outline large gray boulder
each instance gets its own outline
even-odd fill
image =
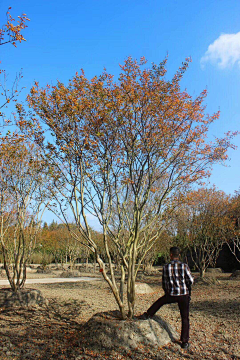
[[[93,348],[99,350],[103,349],[110,350],[119,349],[123,351],[132,351],[130,350],[146,351],[146,349],[156,349],[178,339],[179,336],[175,329],[171,326],[159,316],[155,316],[151,319],[143,320],[138,319],[128,320],[120,320],[117,310],[112,312],[98,313],[96,314],[85,324],[83,333],[88,340],[89,345]]]

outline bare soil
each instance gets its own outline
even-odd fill
[[[232,278],[229,274],[219,273],[214,280],[205,282],[197,281],[193,287],[190,314],[191,327],[190,332],[190,349],[182,350],[178,342],[172,342],[156,350],[143,353],[136,351],[124,352],[120,346],[112,351],[97,351],[91,346],[93,334],[86,330],[84,325],[95,313],[118,310],[113,296],[104,280],[99,275],[99,280],[88,282],[81,282],[46,284],[32,284],[27,286],[41,291],[44,296],[48,301],[48,306],[10,309],[0,308],[0,359],[39,359],[43,360],[54,359],[86,360],[95,359],[132,359],[137,360],[150,359],[154,360],[167,359],[175,360],[180,359],[206,359],[233,360],[240,359],[240,277]],[[135,316],[142,314],[159,297],[163,294],[161,287],[161,273],[152,275],[141,275],[139,282],[147,283],[153,289],[153,293],[137,294]],[[181,321],[179,311],[176,304],[164,306],[157,314],[177,330],[180,339]],[[60,276],[60,272],[56,271],[49,274],[41,274],[31,271],[27,278]],[[88,273],[80,273],[80,276],[92,276]],[[195,278],[198,279],[198,274],[194,274]],[[95,277],[99,274],[91,274]],[[0,278],[5,278],[3,274]]]

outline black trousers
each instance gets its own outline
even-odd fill
[[[146,311],[149,316],[153,316],[163,305],[173,303],[178,303],[178,306],[180,311],[182,323],[181,336],[181,341],[184,342],[188,342],[189,338],[189,312],[190,296],[188,295],[172,296],[166,293],[165,295],[160,298]]]

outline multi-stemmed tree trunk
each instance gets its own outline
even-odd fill
[[[18,125],[29,136],[33,136],[35,143],[45,152],[45,158],[56,175],[54,196],[56,206],[51,208],[68,224],[69,210],[73,214],[77,230],[70,230],[73,236],[94,253],[104,278],[111,288],[123,317],[134,315],[135,296],[135,281],[141,262],[146,254],[152,247],[168,220],[168,215],[177,203],[179,191],[208,175],[208,170],[214,162],[226,160],[230,135],[211,144],[204,142],[210,123],[218,118],[218,113],[210,117],[204,115],[203,101],[206,95],[205,90],[194,101],[187,93],[180,90],[180,81],[188,65],[187,60],[170,81],[165,79],[165,60],[159,65],[153,64],[150,69],[146,69],[146,61],[142,58],[139,64],[129,57],[121,67],[122,71],[117,82],[113,82],[113,76],[105,72],[89,81],[84,74],[76,74],[68,86],[58,82],[56,86],[41,89],[36,82],[28,98],[28,104],[36,115],[27,114],[22,106],[18,105],[19,120]],[[95,217],[96,223],[102,230],[102,236],[108,267],[108,273],[89,224],[89,217]],[[121,276],[120,283],[116,282],[111,251],[112,246],[116,249],[121,260]],[[124,300],[124,284],[127,284],[127,301]],[[126,301],[128,305],[128,313],[125,308]],[[45,130],[52,135],[45,134]]]
[[[47,175],[45,166],[40,158],[35,146],[28,143],[20,135],[14,134],[1,137],[0,148],[0,238],[5,270],[12,290],[16,291],[24,286],[26,278],[26,267],[36,242],[36,238],[41,224],[41,219],[44,209],[43,200],[46,200],[47,190]]]
[[[27,218],[23,219],[23,214],[19,216],[16,216],[13,223],[5,226],[9,228],[7,229],[1,226],[1,245],[3,257],[5,271],[12,290],[13,291],[17,291],[22,288],[23,288],[26,280],[26,268],[35,245],[37,233],[40,227],[32,221],[32,219]],[[4,221],[3,216],[1,220]]]

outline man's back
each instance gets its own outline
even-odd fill
[[[188,265],[178,260],[172,260],[171,262],[167,264],[163,267],[162,282],[162,286],[165,292],[170,295],[172,296],[176,296],[185,295],[189,294],[191,286],[193,282],[193,278],[189,269]]]

